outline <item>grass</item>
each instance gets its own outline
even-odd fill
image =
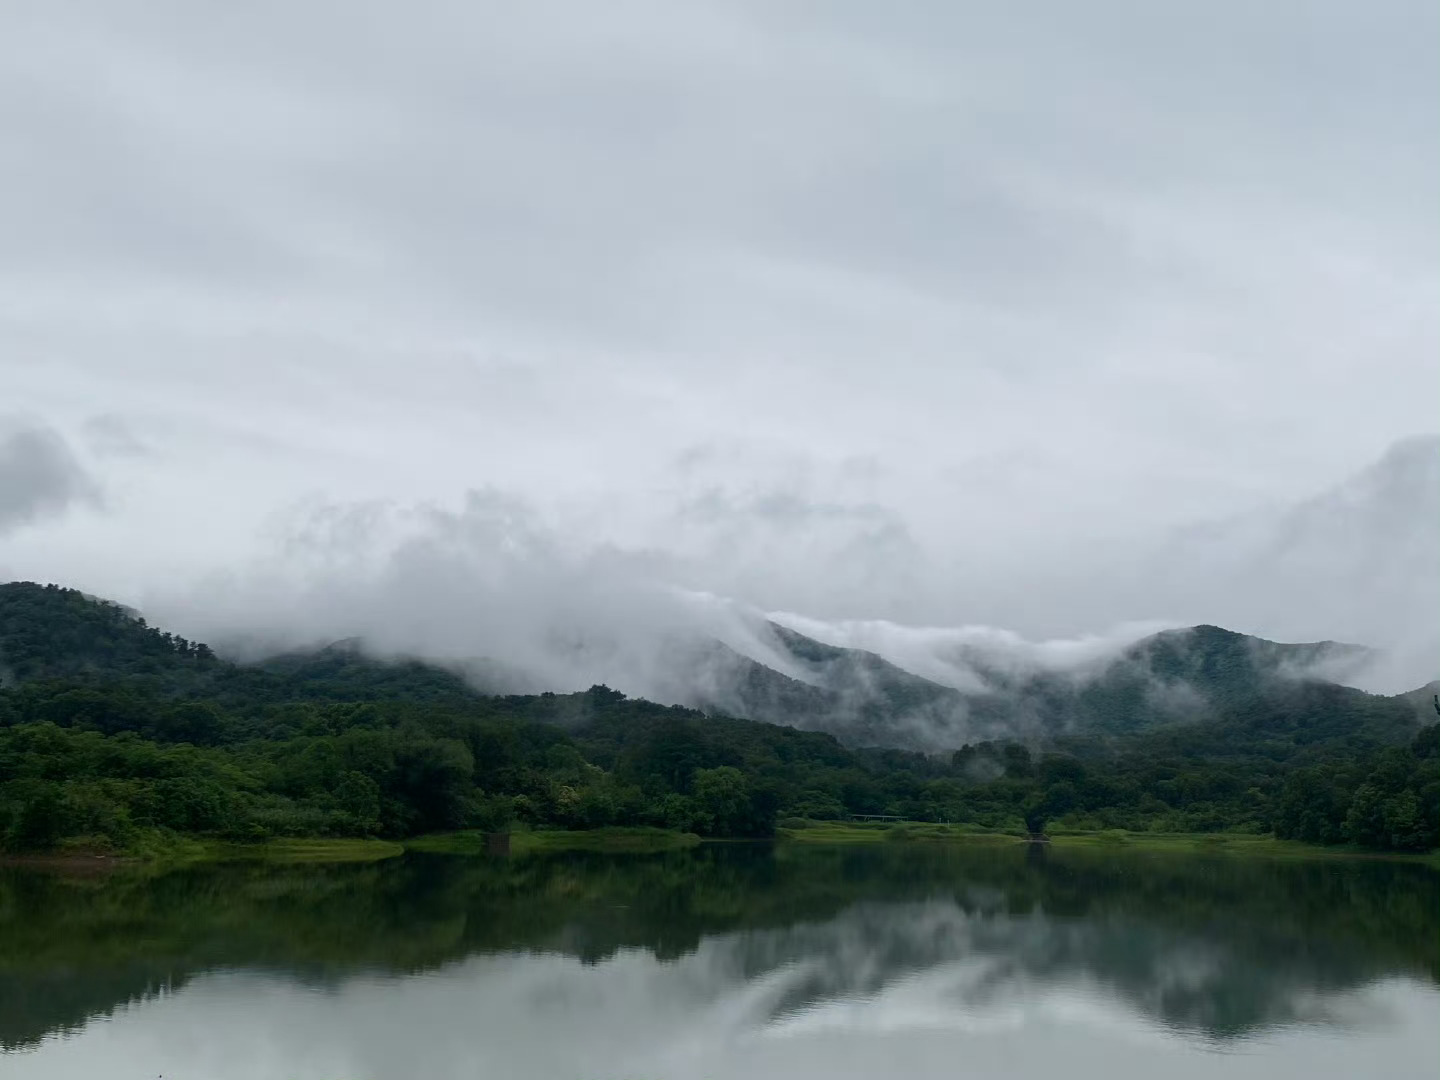
[[[173,865],[189,863],[259,861],[277,863],[342,863],[371,862],[394,857],[404,853],[401,843],[371,838],[277,838],[254,842],[236,842],[196,839],[191,837],[176,836],[166,840],[163,844],[134,852],[134,857],[144,861]]]
[[[1278,839],[1271,835],[1231,833],[1163,833],[1116,830],[1094,831],[1056,831],[1049,833],[1050,846],[1060,850],[1159,852],[1276,858],[1368,858],[1420,862],[1440,868],[1440,851],[1426,854],[1383,853],[1345,846],[1329,847]],[[944,825],[920,822],[874,822],[790,821],[777,830],[777,838],[785,842],[812,844],[860,844],[894,842],[943,842],[973,844],[1022,844],[1027,838],[1019,831],[994,830],[967,824]]]
[[[1419,854],[1375,851],[1349,846],[1321,846],[1280,839],[1268,834],[1216,833],[1160,833],[1108,830],[1101,832],[1062,833],[1051,837],[1052,844],[1060,849],[1125,850],[1164,852],[1205,853],[1272,858],[1363,858],[1422,862],[1440,867],[1440,853]]]
[[[795,819],[787,819],[787,824],[777,829],[777,837],[780,841],[813,844],[858,844],[892,842],[922,842],[1017,843],[1023,838],[1020,834],[987,829],[976,825],[915,822],[861,822],[811,821],[790,823]]]
[[[276,863],[343,863],[375,861],[401,855],[405,847],[398,842],[361,838],[278,838],[255,842],[234,842],[205,839],[156,830],[140,832],[124,849],[86,843],[84,838],[71,839],[52,852],[0,856],[0,862],[70,869],[128,866],[152,866],[160,868],[207,862],[261,861]]]
[[[280,838],[256,843],[206,843],[201,858],[216,861],[259,860],[277,862],[329,863],[348,862],[371,862],[399,856],[405,849],[401,843],[377,839],[355,838]]]
[[[207,840],[155,830],[142,833],[122,852],[77,839],[46,855],[3,857],[4,862],[91,868],[140,863],[172,865],[201,862],[262,861],[280,863],[365,863],[395,857],[406,851],[476,856],[487,853],[486,834],[478,830],[425,835],[400,842],[357,838],[280,838],[252,843]],[[1417,862],[1440,869],[1440,851],[1423,854],[1383,853],[1345,846],[1325,847],[1278,839],[1270,835],[1235,833],[1176,833],[1066,830],[1057,828],[1049,834],[1051,848],[1068,851],[1207,854],[1287,859],[1362,858]],[[1027,839],[1022,832],[965,824],[822,821],[788,818],[777,829],[776,838],[781,844],[842,845],[889,843],[943,843],[973,845],[1020,845]],[[611,827],[581,831],[517,828],[510,835],[510,854],[573,851],[641,853],[687,849],[703,842],[695,834],[650,827]]]
[[[674,850],[692,847],[700,843],[700,838],[694,834],[650,827],[609,827],[582,831],[540,829],[536,830],[513,830],[510,835],[510,854],[561,851],[599,851],[623,853],[639,853]],[[478,830],[426,835],[405,841],[405,849],[429,853],[467,855],[477,855],[486,853],[486,834]]]

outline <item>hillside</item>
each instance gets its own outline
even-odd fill
[[[829,646],[772,623],[766,627],[776,653],[786,658],[788,668],[801,677],[792,677],[716,642],[697,642],[674,657],[682,666],[675,679],[675,698],[711,714],[730,715],[827,732],[850,746],[886,746],[917,750],[954,749],[972,733],[966,722],[966,701],[954,690],[910,673],[873,653]]]
[[[1178,533],[1140,561],[1117,568],[1094,583],[1093,610],[1127,618],[1150,613],[1239,624],[1282,639],[1319,625],[1335,636],[1383,647],[1388,661],[1376,671],[1377,686],[1417,685],[1440,675],[1440,562],[1434,554],[1440,550],[1440,436],[1428,435],[1400,440],[1366,468],[1306,499],[1277,505],[1238,517],[1199,524]]]
[[[1440,709],[1440,679],[1411,691],[1398,695],[1400,699],[1409,703],[1415,711],[1417,717],[1421,723],[1431,723]]]
[[[1077,671],[1003,668],[981,653],[962,657],[963,664],[984,689],[966,691],[925,679],[872,652],[829,645],[772,622],[773,646],[805,680],[785,675],[716,643],[681,654],[687,671],[704,671],[703,679],[693,680],[685,703],[704,710],[825,731],[851,746],[884,746],[923,751],[951,750],[965,743],[1008,738],[1041,740],[1070,735],[1131,733],[1175,723],[1212,721],[1258,697],[1302,699],[1305,683],[1344,676],[1371,658],[1370,649],[1334,642],[1291,644],[1273,642],[1212,626],[1166,631],[1141,640],[1108,660]],[[1361,707],[1371,696],[1345,687],[1340,692]]]
[[[314,652],[279,655],[256,664],[238,665],[219,659],[209,647],[147,625],[143,618],[123,606],[54,585],[13,582],[0,585],[0,686],[59,679],[86,681],[131,680],[167,697],[195,695],[236,702],[279,700],[354,700],[467,701],[480,696],[462,678],[443,669],[415,661],[380,662],[365,656],[357,642],[342,642]]]

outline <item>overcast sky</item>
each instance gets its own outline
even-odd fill
[[[57,580],[140,604],[224,573],[241,592],[257,566],[338,577],[360,572],[397,528],[510,553],[486,572],[512,575],[517,550],[536,580],[625,572],[826,618],[998,624],[1036,635],[1169,612],[1093,610],[1034,589],[1172,529],[1304,498],[1366,465],[1402,436],[1435,431],[1440,388],[1436,192],[1440,190],[1440,8],[1428,0],[1214,2],[676,2],[147,3],[9,0],[0,24],[0,576]]]

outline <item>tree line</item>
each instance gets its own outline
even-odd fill
[[[614,825],[653,825],[719,837],[764,837],[784,818],[835,819],[855,814],[892,814],[913,820],[967,822],[993,827],[1269,832],[1315,843],[1423,851],[1435,846],[1440,802],[1440,727],[1429,725],[1407,745],[1312,751],[1309,765],[1267,756],[1259,749],[1178,756],[1156,735],[1039,750],[1015,742],[967,746],[947,758],[892,751],[847,749],[828,735],[661,706],[597,687],[583,694],[495,698],[460,706],[387,701],[272,703],[243,715],[208,700],[168,700],[126,683],[105,686],[58,680],[0,690],[0,834],[8,850],[41,850],[70,841],[123,850],[153,829],[244,840],[280,836],[405,836],[463,828],[500,829],[512,822],[580,829]]]

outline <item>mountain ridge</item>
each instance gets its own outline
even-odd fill
[[[1161,631],[1129,646],[1110,659],[1078,672],[1032,668],[1018,673],[972,665],[985,689],[971,693],[917,675],[875,652],[828,644],[772,622],[774,637],[789,659],[813,677],[802,684],[730,649],[729,662],[736,675],[720,692],[694,694],[685,705],[773,722],[826,730],[852,745],[883,745],[922,750],[951,749],[964,743],[1006,737],[1047,738],[1093,731],[1120,733],[1175,722],[1210,718],[1237,702],[1284,684],[1353,669],[1374,657],[1367,647],[1335,642],[1279,643],[1209,625]]]
[[[983,689],[970,693],[917,675],[875,652],[829,644],[772,621],[765,626],[769,644],[802,679],[785,674],[715,639],[674,643],[669,654],[671,702],[706,712],[829,733],[848,745],[937,752],[1000,738],[1045,741],[1068,736],[1126,734],[1176,723],[1212,721],[1258,698],[1299,696],[1304,685],[1369,660],[1372,650],[1339,642],[1279,643],[1210,625],[1159,631],[1080,671],[975,667]],[[478,663],[462,669],[405,657],[379,659],[367,653],[362,638],[340,639],[321,649],[280,654],[255,663],[234,664],[218,659],[208,647],[156,630],[127,608],[55,586],[13,582],[0,587],[0,675],[12,681],[90,675],[112,666],[143,676],[167,666],[187,693],[203,687],[225,701],[279,689],[303,700],[380,699],[402,692],[408,700],[453,702],[491,695],[477,682]]]

